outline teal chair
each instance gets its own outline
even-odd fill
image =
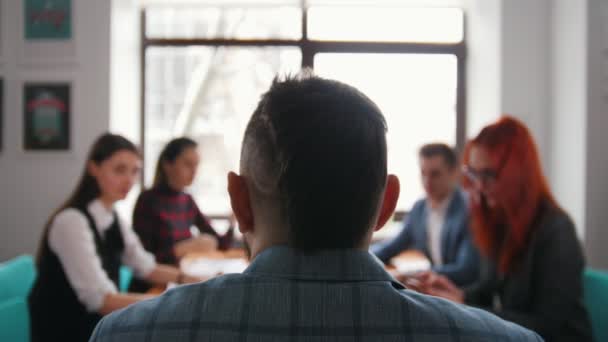
[[[0,301],[0,341],[30,342],[30,322],[27,298],[16,297],[6,300]]]
[[[30,322],[27,298],[35,280],[36,276],[36,271],[33,259],[30,255],[22,255],[6,262],[0,264],[0,341],[5,341],[26,342],[30,340]]]
[[[124,293],[128,292],[129,287],[133,276],[133,272],[131,268],[127,266],[123,265],[120,268],[119,290]]]
[[[594,338],[596,342],[608,341],[608,272],[604,272],[588,268],[584,273],[584,279],[583,283],[584,289],[584,302],[591,319]]]
[[[32,256],[28,255],[22,255],[0,264],[0,301],[10,298],[17,297],[27,297],[33,285],[36,275],[35,265]]]

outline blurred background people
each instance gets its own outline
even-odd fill
[[[186,188],[191,185],[196,175],[200,161],[200,156],[195,141],[186,137],[180,137],[172,140],[165,146],[160,155],[157,163],[153,187],[144,191],[138,196],[133,215],[133,228],[141,240],[145,249],[153,254],[157,262],[178,265],[178,261],[187,253],[206,252],[218,249],[224,250],[230,247],[234,235],[232,224],[226,234],[220,236],[210,224],[209,220],[204,216],[191,195],[185,192]],[[150,285],[136,280],[131,285],[131,289],[139,291],[146,291]],[[196,227],[201,234],[196,236],[192,236],[191,227]]]
[[[460,176],[458,159],[454,150],[446,144],[438,143],[424,145],[419,151],[419,161],[421,178],[426,196],[415,203],[404,222],[403,228],[395,238],[387,242],[375,246],[371,250],[385,263],[404,250],[413,249],[423,252],[432,263],[432,270],[447,277],[458,286],[467,285],[478,279],[479,271],[479,255],[471,240],[469,232],[469,219],[467,201],[464,194],[459,188],[458,180]],[[404,283],[406,274],[397,274],[397,278]]]
[[[176,267],[157,264],[153,255],[144,250],[139,240],[130,227],[124,224],[113,209],[115,203],[125,198],[137,179],[141,168],[141,161],[137,148],[128,140],[118,135],[104,134],[98,138],[91,148],[82,176],[73,193],[49,219],[42,236],[37,263],[38,275],[29,298],[32,334],[32,341],[86,341],[102,316],[135,302],[152,297],[148,295],[118,292],[120,277],[119,267],[124,263],[133,269],[136,276],[154,284],[165,284],[169,282],[191,282],[200,280],[183,275]]]
[[[542,170],[536,146],[530,133],[523,123],[511,117],[504,117],[484,128],[466,147],[464,157],[465,189],[471,193],[471,218],[474,240],[484,257],[480,282],[465,288],[460,288],[444,276],[432,272],[421,275],[418,289],[425,293],[484,308],[505,319],[521,325],[537,332],[547,341],[591,341],[590,325],[582,299],[582,275],[585,264],[583,253],[575,232],[573,222],[554,199]]]

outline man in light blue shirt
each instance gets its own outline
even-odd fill
[[[391,216],[399,195],[399,181],[394,175],[386,175],[386,123],[378,107],[361,92],[345,84],[303,74],[297,77],[275,82],[263,96],[248,124],[242,145],[240,174],[228,174],[228,189],[233,210],[252,262],[243,274],[225,275],[203,283],[178,287],[155,299],[142,302],[112,314],[101,321],[92,336],[91,341],[407,341],[542,341],[536,334],[485,312],[407,290],[384,270],[380,261],[367,252],[373,231],[380,229]]]

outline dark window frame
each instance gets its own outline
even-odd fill
[[[320,41],[308,39],[308,32],[307,7],[302,5],[302,38],[297,40],[283,39],[231,39],[217,38],[213,39],[193,38],[149,38],[146,34],[146,26],[147,22],[146,9],[142,8],[140,14],[140,81],[141,90],[140,99],[140,145],[142,156],[145,156],[145,124],[146,116],[145,112],[146,58],[146,49],[150,47],[222,46],[240,46],[255,47],[282,46],[299,47],[302,54],[302,68],[314,68],[314,58],[317,53],[372,53],[445,54],[454,55],[457,59],[456,114],[456,150],[460,152],[464,146],[466,134],[466,39],[455,43],[394,42],[342,41]],[[396,212],[394,220],[400,220],[405,216],[406,212]],[[466,37],[466,15],[463,11],[463,31]],[[144,174],[142,169],[141,180],[143,185]]]

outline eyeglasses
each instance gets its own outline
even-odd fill
[[[504,169],[514,144],[507,145],[507,149],[500,159],[497,169],[475,169],[465,164],[462,168],[462,172],[471,182],[478,181],[484,184],[495,183],[503,169]]]
[[[469,166],[465,165],[462,169],[463,173],[469,180],[473,182],[478,181],[482,183],[487,184],[495,182],[497,178],[497,171],[492,169],[475,169]]]
[[[463,166],[462,170],[464,174],[471,182],[478,181],[484,184],[490,184],[496,181],[499,175],[504,168],[511,151],[513,145],[509,145],[507,151],[503,155],[500,161],[497,169],[486,168],[482,169],[476,169],[466,165]]]

